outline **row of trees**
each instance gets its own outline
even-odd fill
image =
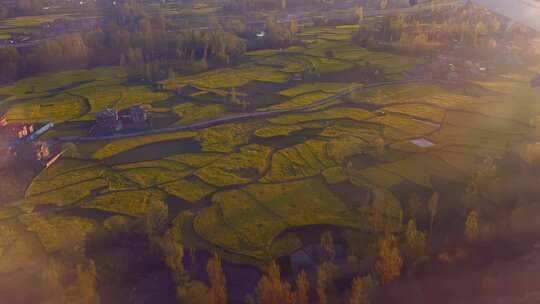
[[[483,49],[487,46],[493,46],[494,38],[489,38],[500,32],[501,24],[498,18],[490,14],[470,6],[439,14],[434,13],[427,15],[419,14],[406,17],[400,14],[387,16],[375,26],[369,27],[361,26],[352,39],[358,43],[373,48],[393,48],[405,52],[416,54],[431,54],[443,45],[456,41],[469,46]]]

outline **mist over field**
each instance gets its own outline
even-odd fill
[[[533,0],[500,1],[330,0],[255,0],[185,1],[115,0],[75,1],[53,0],[0,1],[0,293],[2,303],[125,303],[256,304],[516,303],[539,304],[540,188],[540,4]]]

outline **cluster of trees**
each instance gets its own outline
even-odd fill
[[[540,214],[540,205],[534,202],[540,193],[536,182],[540,175],[540,149],[536,143],[523,150],[523,157],[509,154],[499,160],[488,158],[482,162],[468,184],[463,199],[443,204],[439,203],[439,194],[435,192],[426,200],[413,192],[404,207],[383,189],[373,189],[371,202],[360,210],[371,230],[371,244],[366,251],[373,251],[373,258],[369,252],[360,258],[372,261],[372,273],[353,278],[350,289],[345,295],[338,293],[334,283],[340,272],[336,258],[336,252],[332,232],[322,232],[320,243],[322,258],[314,277],[310,277],[302,270],[293,282],[283,280],[279,266],[275,263],[270,264],[265,275],[259,280],[253,295],[246,298],[246,303],[263,304],[285,304],[332,303],[345,300],[351,304],[368,304],[375,298],[382,287],[392,283],[406,271],[430,260],[430,256],[437,256],[440,261],[449,262],[454,258],[437,244],[438,240],[446,239],[455,232],[456,222],[461,228],[461,236],[456,241],[473,248],[476,243],[494,240],[500,245],[501,240],[510,239],[514,242],[522,234],[538,234],[538,225],[536,216]],[[164,202],[147,197],[145,204],[149,206],[146,216],[132,224],[120,221],[116,223],[111,222],[101,237],[119,231],[126,233],[139,233],[145,236],[153,248],[161,254],[161,258],[169,270],[176,286],[176,297],[180,303],[199,303],[226,304],[228,300],[225,275],[220,257],[216,255],[209,260],[206,268],[209,280],[208,284],[191,279],[189,273],[184,267],[184,252],[182,230],[185,224],[185,217],[178,216],[169,224],[168,208]],[[87,303],[94,303],[100,299],[96,289],[97,276],[95,262],[84,255],[85,248],[74,247],[58,254],[73,263],[71,268],[53,258],[46,265],[42,272],[44,288],[51,303],[59,303],[70,300],[74,295],[85,298]],[[116,176],[105,176],[113,188],[122,187]],[[68,275],[73,278],[67,289],[62,278]],[[352,268],[356,260],[352,255],[347,259]]]
[[[264,37],[257,38],[254,33],[241,20],[229,21],[222,28],[218,23],[216,28],[211,30],[190,30],[177,32],[171,31],[165,17],[159,13],[148,14],[140,1],[128,0],[116,5],[109,1],[98,2],[104,17],[102,30],[91,33],[77,33],[61,35],[38,43],[28,51],[21,53],[14,47],[7,47],[0,49],[0,82],[7,82],[35,73],[56,71],[74,68],[81,68],[102,65],[124,65],[132,78],[152,82],[167,76],[171,63],[186,67],[206,68],[210,66],[228,64],[240,58],[247,49],[270,48],[279,48],[288,46],[295,41],[298,26],[295,20],[287,24],[278,24],[271,18],[267,19]]]
[[[473,48],[481,49],[497,47],[495,37],[500,31],[501,23],[497,17],[469,6],[456,10],[452,10],[443,14],[433,12],[427,15],[419,14],[406,17],[400,14],[387,16],[375,26],[371,27],[361,26],[352,39],[358,43],[367,47],[392,49],[415,54],[429,54],[437,50],[442,46],[455,41]]]

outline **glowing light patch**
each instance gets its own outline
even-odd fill
[[[472,0],[473,3],[484,7],[496,13],[511,19],[516,22],[521,23],[534,29],[540,32],[540,1],[532,0],[511,0],[513,1],[505,0]]]

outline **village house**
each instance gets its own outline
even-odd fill
[[[136,124],[138,125],[147,123],[148,117],[146,109],[142,106],[138,105],[140,106],[135,106],[131,107],[126,110],[122,111],[120,111],[119,116],[123,123],[127,125],[130,124]]]
[[[0,137],[7,139],[21,139],[25,138],[34,132],[34,125],[25,123],[9,123],[4,117],[0,121]]]
[[[108,133],[120,131],[122,128],[122,124],[119,118],[118,111],[114,109],[108,108],[104,110],[96,113],[96,124],[93,130],[95,134],[96,133]]]

